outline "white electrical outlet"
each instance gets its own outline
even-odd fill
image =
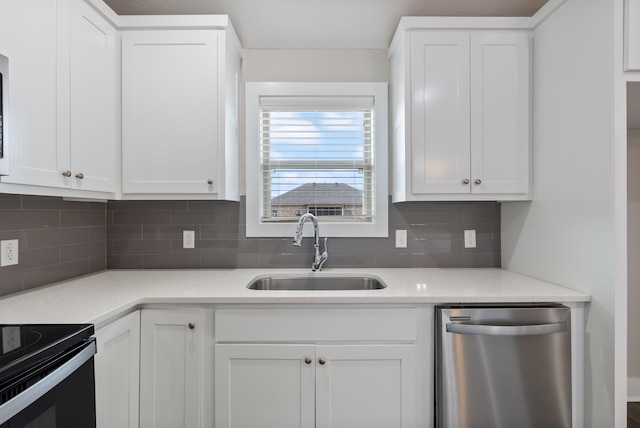
[[[396,230],[396,242],[395,244],[396,248],[407,248],[407,230]]]
[[[476,248],[476,230],[464,230],[464,240],[465,248]]]
[[[184,230],[183,233],[183,248],[195,248],[195,231],[188,230]]]
[[[14,239],[12,240],[6,240],[0,241],[0,267],[10,266],[18,264],[19,246],[19,239]]]

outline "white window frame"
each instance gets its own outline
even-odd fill
[[[245,138],[246,164],[246,237],[292,237],[295,232],[296,223],[261,222],[261,181],[259,129],[260,119],[260,96],[370,96],[374,97],[375,132],[374,155],[375,162],[372,175],[375,179],[374,212],[371,222],[336,221],[324,222],[319,218],[321,237],[388,237],[388,84],[383,82],[330,83],[320,82],[247,82],[245,88],[246,129]],[[312,235],[312,228],[308,226],[305,230],[306,235]]]

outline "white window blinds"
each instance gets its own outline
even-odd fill
[[[261,215],[263,221],[291,221],[309,211],[327,220],[370,222],[373,214],[375,184],[373,174],[374,154],[374,98],[367,96],[322,96],[306,97],[262,96],[260,100],[260,121]]]

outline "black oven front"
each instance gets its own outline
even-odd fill
[[[31,325],[9,326],[1,326],[2,338],[2,353],[0,360],[0,428],[96,428],[94,357],[96,350],[95,338],[91,337],[93,333],[93,325]]]

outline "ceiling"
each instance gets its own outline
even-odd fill
[[[401,16],[507,16],[530,17],[548,0],[252,0],[104,0],[118,15],[214,14],[228,14],[245,49],[387,49],[396,27]]]

